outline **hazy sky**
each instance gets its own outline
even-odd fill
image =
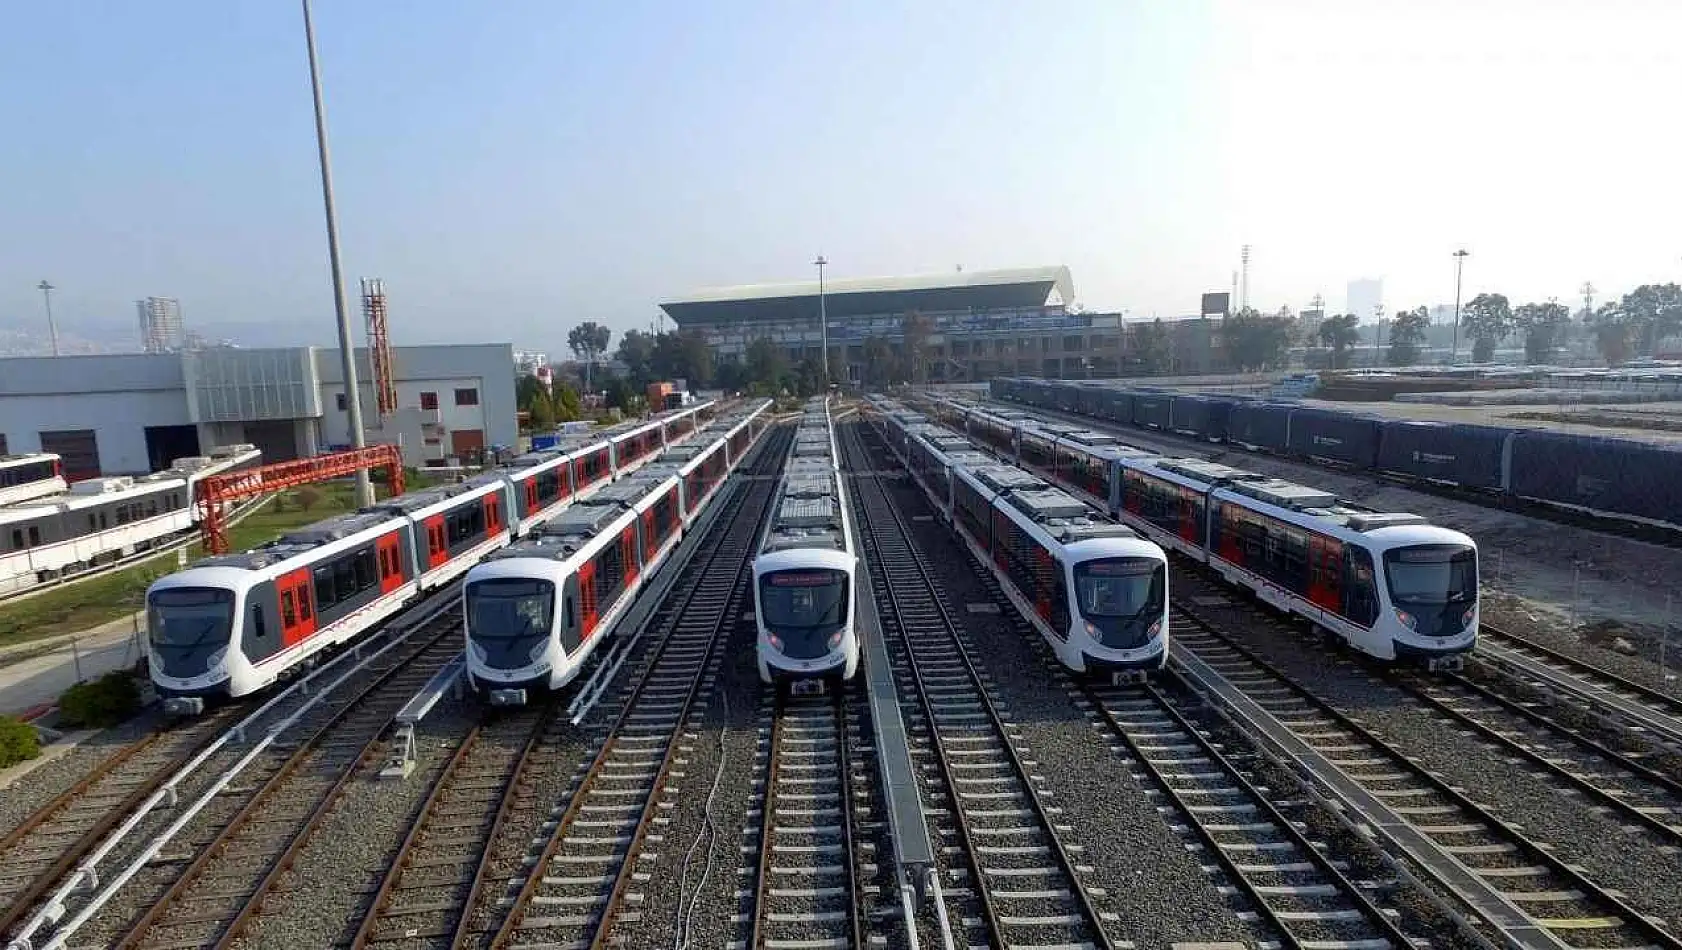
[[[1168,314],[1195,310],[1199,292],[1229,287],[1241,243],[1252,244],[1251,303],[1300,307],[1318,290],[1340,307],[1350,277],[1382,276],[1391,308],[1452,299],[1452,249],[1469,248],[1465,295],[1496,289],[1518,299],[1572,298],[1585,278],[1612,292],[1646,281],[1682,279],[1682,177],[1676,104],[1682,85],[1682,2],[1342,0],[751,3],[316,0],[347,271],[387,279],[397,343],[492,339],[560,349],[568,325],[592,317],[619,329],[649,324],[657,301],[702,286],[809,278],[820,249],[838,277],[1068,263],[1082,305]],[[135,297],[180,296],[189,324],[272,322],[295,341],[332,341],[331,307],[299,5],[291,0],[79,0],[10,5],[0,53],[0,326],[40,323],[39,279],[54,280],[61,327],[131,322]]]

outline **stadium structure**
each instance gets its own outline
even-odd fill
[[[904,358],[906,317],[916,314],[928,329],[912,372],[918,381],[963,382],[1020,374],[1059,378],[1109,377],[1123,374],[1137,323],[1118,313],[1086,312],[1069,306],[1074,299],[1072,276],[1067,266],[1042,267],[880,278],[845,278],[824,281],[821,306],[827,317],[831,377],[856,383],[871,379],[866,365],[882,353],[875,339],[897,360]],[[767,339],[792,362],[821,360],[820,283],[810,282],[737,286],[701,291],[660,305],[681,331],[702,333],[719,362],[741,361],[754,340]],[[1174,369],[1183,372],[1202,372],[1218,367],[1220,356],[1211,321],[1195,317],[1170,320]]]

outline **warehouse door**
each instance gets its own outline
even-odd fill
[[[482,452],[485,442],[483,430],[479,429],[457,429],[450,432],[452,449],[451,453],[469,464],[475,464]],[[467,462],[471,459],[475,461]]]
[[[40,431],[41,451],[61,455],[64,477],[69,481],[76,481],[100,476],[101,472],[95,430],[72,430]]]
[[[175,460],[201,455],[197,427],[193,425],[172,426],[149,426],[144,429],[150,470],[155,472],[167,469]]]

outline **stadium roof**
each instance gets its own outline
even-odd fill
[[[1044,267],[881,278],[846,278],[824,281],[825,307],[830,318],[923,311],[931,312],[1045,307],[1054,291],[1065,305],[1073,299],[1072,279],[1067,266]],[[747,285],[706,290],[659,305],[680,327],[701,323],[761,322],[817,318],[819,313],[819,283],[813,282]]]

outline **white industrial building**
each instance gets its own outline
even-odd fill
[[[269,462],[304,457],[350,444],[341,360],[335,348],[301,347],[276,349],[219,348],[187,353],[129,354],[0,359],[0,454],[48,450],[62,455],[68,477],[155,472],[176,458],[208,453],[214,446],[254,443]],[[494,445],[514,446],[517,436],[512,346],[508,344],[394,347],[398,413],[382,423],[377,417],[367,352],[356,350],[363,411],[370,441],[399,444],[409,466],[438,465]]]

